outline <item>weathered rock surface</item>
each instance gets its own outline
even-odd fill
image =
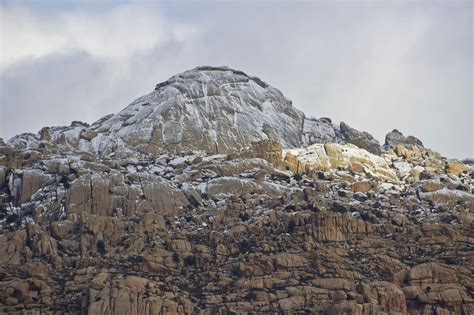
[[[88,152],[104,157],[113,154],[124,156],[134,151],[155,155],[196,151],[203,151],[214,154],[226,154],[247,148],[254,142],[264,140],[275,140],[285,148],[293,148],[318,143],[351,143],[374,154],[380,155],[382,149],[379,143],[369,133],[356,130],[342,122],[337,126],[328,118],[308,118],[300,111],[279,91],[258,78],[250,76],[243,72],[225,67],[199,67],[176,75],[157,85],[154,91],[137,99],[119,113],[107,115],[90,125],[76,121],[65,127],[45,127],[36,135],[29,133],[18,135],[7,142],[12,146],[19,149],[33,149],[44,152],[62,152],[74,149]],[[402,144],[411,143],[413,139],[409,137]]]
[[[346,123],[342,122],[340,124],[340,129],[345,138],[347,143],[350,143],[355,145],[362,149],[364,149],[373,154],[380,155],[382,151],[381,150],[380,143],[375,139],[370,134],[366,132],[362,132],[350,127]]]
[[[405,137],[401,132],[396,129],[394,129],[386,135],[384,147],[387,149],[394,149],[398,145],[402,145],[407,148],[409,149],[413,149],[415,147],[422,149],[423,145],[421,141],[417,138],[413,136],[411,136]]]
[[[346,125],[336,126],[327,118],[309,119],[293,108],[281,94],[260,80],[230,69],[200,68],[174,77],[118,114],[104,118],[90,126],[76,121],[68,127],[43,128],[39,135],[24,134],[12,139],[10,145],[0,144],[0,313],[11,314],[296,314],[474,314],[474,206],[472,165],[446,158],[417,144],[410,146],[397,134],[389,137],[392,145],[385,153],[370,135],[356,131]],[[230,117],[246,121],[255,130],[231,129]],[[269,112],[279,117],[263,129],[260,124]],[[179,125],[203,116],[202,125]]]

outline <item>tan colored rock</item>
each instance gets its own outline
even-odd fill
[[[91,213],[92,196],[90,178],[87,176],[81,176],[73,181],[70,186],[67,192],[67,198],[66,207],[68,213],[75,213],[79,214],[84,213]]]
[[[355,173],[359,174],[363,174],[364,172],[364,168],[363,164],[362,164],[358,162],[353,162],[352,164],[351,162],[350,170]]]
[[[310,168],[313,168],[317,170],[326,170],[331,167],[331,163],[329,157],[330,155],[325,148],[324,144],[314,144],[306,148],[302,148],[287,150],[284,151],[285,156],[285,160],[290,166],[290,170],[296,173],[306,171]]]
[[[400,157],[407,158],[405,159],[410,159],[423,156],[423,151],[421,151],[415,146],[411,149],[406,148],[406,147],[401,144],[397,144],[395,148],[395,153]]]
[[[252,145],[251,150],[255,152],[256,156],[266,160],[273,164],[279,162],[282,158],[282,146],[279,141],[271,140],[262,140]]]
[[[100,255],[111,252],[114,246],[117,246],[121,241],[124,235],[125,225],[123,221],[116,217],[109,217],[90,215],[83,217],[83,223],[82,227],[83,231],[81,234],[81,252],[85,255]],[[129,253],[140,252],[143,246],[143,241],[139,241]]]
[[[49,176],[39,171],[35,170],[24,170],[23,173],[22,181],[21,198],[20,202],[23,203],[29,201],[32,195],[36,192],[42,187],[50,180]]]
[[[247,194],[255,193],[260,195],[265,194],[271,196],[280,196],[285,195],[291,192],[287,187],[271,183],[263,182],[251,179],[243,179],[232,177],[222,177],[208,181],[203,189],[210,197],[221,195],[227,195],[231,194],[235,196],[243,196]]]
[[[91,178],[92,195],[91,206],[92,213],[97,215],[104,216],[108,216],[112,215],[112,209],[109,195],[110,185],[109,180],[101,176],[94,174]]]
[[[98,273],[90,283],[90,288],[94,289],[95,290],[101,290],[106,286],[108,281],[109,281],[109,275],[106,271]]]
[[[279,306],[282,311],[285,312],[289,312],[287,311],[298,309],[304,306],[304,298],[301,296],[292,296],[294,297],[285,298],[278,301]]]
[[[162,215],[159,215],[153,212],[148,212],[144,214],[143,219],[144,230],[146,231],[153,232],[163,231],[166,229],[165,222],[165,221]]]
[[[462,163],[455,161],[449,161],[447,165],[447,169],[449,173],[455,176],[458,176],[465,172],[466,172],[470,169],[467,166]]]
[[[359,192],[364,193],[368,192],[371,188],[371,183],[368,181],[360,181],[352,184],[352,191],[355,192]]]
[[[268,264],[266,264],[262,266],[259,264],[247,264],[239,263],[239,275],[240,275],[244,277],[249,277],[262,276],[266,273],[270,273],[273,272],[273,266]]]
[[[243,159],[228,161],[222,163],[216,164],[205,165],[199,168],[201,172],[210,170],[216,173],[220,176],[231,176],[247,172],[253,171],[256,169],[270,173],[274,172],[273,168],[271,164],[265,160],[260,158],[250,158],[248,159]]]
[[[290,153],[287,153],[285,156],[285,161],[290,170],[295,173],[300,173],[304,171],[306,165],[298,160],[297,156],[294,155]]]
[[[304,267],[308,265],[308,261],[303,257],[298,255],[285,253],[281,253],[274,256],[273,257],[274,263],[277,270],[283,269],[299,268]]]
[[[420,286],[415,285],[413,286],[406,286],[402,288],[402,290],[407,300],[412,300],[416,299],[418,295],[419,295],[423,292]]]
[[[184,207],[188,205],[188,200],[185,196],[182,191],[177,188],[172,187],[171,183],[161,178],[154,176],[148,176],[142,179],[143,183],[143,193],[146,199],[151,203],[152,207],[156,212],[161,214],[178,213]]]
[[[0,242],[0,252],[4,254],[0,256],[0,262],[2,266],[13,265],[19,265],[22,260],[22,251],[26,244],[27,237],[27,233],[23,230],[19,230],[14,232],[8,233],[4,236],[4,241]]]
[[[53,236],[59,239],[62,239],[69,235],[73,234],[75,230],[76,226],[76,224],[75,223],[68,220],[57,222],[52,222],[51,225],[51,232]]]
[[[468,314],[474,308],[474,301],[470,295],[466,292],[465,288],[457,284],[443,284],[441,285],[437,285],[426,287],[421,293],[417,295],[417,301],[422,304],[427,305],[431,305],[435,308],[446,307],[454,314]],[[468,310],[468,313],[464,312]]]
[[[440,204],[451,206],[453,206],[461,202],[466,202],[471,204],[470,209],[474,209],[474,195],[468,192],[463,191],[459,190],[452,190],[445,188],[443,188],[432,192],[420,193],[419,195],[421,200],[431,201]]]
[[[190,242],[186,240],[173,240],[170,244],[170,249],[173,251],[183,253],[187,253],[192,252],[192,246]]]
[[[363,313],[363,306],[358,304],[354,302],[343,302],[341,303],[333,304],[326,309],[324,313],[330,315],[362,315]]]
[[[226,246],[222,244],[218,244],[216,248],[216,254],[219,255],[224,256],[228,256],[229,252],[229,251]]]
[[[392,283],[384,281],[375,281],[368,285],[369,289],[362,292],[365,300],[374,304],[378,305],[379,311],[383,311],[389,313],[395,313],[406,314],[407,310],[405,296],[403,291],[399,287]]]
[[[420,186],[422,191],[425,192],[433,192],[439,190],[443,188],[443,186],[439,181],[435,180],[425,180],[427,181],[423,181]]]
[[[356,291],[356,284],[352,280],[340,278],[316,278],[318,279],[313,279],[311,282],[313,286],[330,290]]]
[[[306,119],[300,115],[292,131],[291,141],[279,143],[273,140],[251,143],[259,138],[280,139],[269,126],[258,121],[250,139],[241,136],[241,119],[233,120],[240,105],[251,106],[257,115],[270,104],[253,101],[253,95],[266,83],[229,70],[223,82],[204,84],[204,90],[176,83],[169,91],[171,95],[182,95],[219,118],[192,131],[182,119],[190,106],[174,96],[166,104],[151,98],[149,103],[135,103],[117,115],[107,117],[89,127],[76,122],[67,127],[51,127],[39,135],[25,134],[13,138],[10,145],[0,144],[0,314],[47,314],[51,313],[84,314],[303,314],[474,314],[472,296],[474,245],[471,161],[465,161],[469,171],[462,173],[441,156],[419,146],[421,151],[398,148],[399,157],[392,150],[377,156],[350,144],[320,143],[330,141],[357,142],[357,133],[346,126],[341,131],[327,119]],[[220,112],[215,100],[220,87],[237,91],[250,81],[250,99],[240,99],[236,107]],[[144,128],[131,128],[135,118],[147,117]],[[206,78],[195,72],[185,73],[200,82]],[[294,113],[286,102],[283,114],[291,118]],[[288,127],[278,129],[281,135],[288,134]],[[323,140],[307,147],[302,147],[315,139]],[[375,144],[370,150],[375,153],[379,145]],[[236,138],[229,136],[230,125]],[[221,154],[210,155],[200,150]]]
[[[357,235],[364,236],[371,232],[373,228],[371,223],[362,220],[349,217],[347,213],[342,214],[336,213],[318,214],[314,218],[313,237],[319,241],[343,241],[349,239],[353,239],[357,237]]]
[[[41,280],[47,280],[49,277],[49,272],[48,268],[44,263],[40,262],[28,262],[23,265],[21,269],[30,277],[35,277]]]
[[[362,165],[363,171],[377,178],[390,181],[397,181],[396,173],[391,169],[383,157],[371,153],[354,145],[350,144],[343,145],[334,143],[326,143],[324,144],[314,144],[305,148],[290,149],[284,151],[285,156],[285,160],[289,165],[289,169],[295,172],[300,172],[307,171],[312,168],[320,170],[335,169],[341,168],[348,169],[355,163]]]
[[[455,273],[451,268],[447,266],[434,263],[429,263],[427,264],[423,264],[413,267],[409,272],[407,276],[407,282],[412,285],[414,284],[418,285],[438,283],[449,283],[456,282],[458,279]]]
[[[92,288],[89,291],[89,303],[84,310],[89,314],[131,314],[131,315],[164,313],[169,314],[191,314],[193,310],[193,304],[187,300],[183,300],[178,303],[163,295],[154,283],[147,279],[135,276],[128,276],[124,278],[116,277],[107,281],[108,283],[99,291]]]

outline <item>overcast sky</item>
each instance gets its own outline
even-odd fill
[[[153,90],[155,85],[175,74],[200,65],[226,65],[259,77],[280,90],[310,117],[330,117],[336,122],[343,121],[360,130],[368,131],[383,143],[386,132],[396,128],[406,135],[416,135],[427,146],[449,157],[474,157],[473,122],[473,6],[471,1],[406,1],[256,2],[170,2],[134,1],[118,3],[114,1],[0,1],[0,137],[7,139],[21,132],[37,132],[42,126],[67,125],[73,120],[92,122],[107,114],[117,112],[136,98]]]

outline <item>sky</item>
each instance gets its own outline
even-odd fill
[[[344,121],[356,129],[368,131],[383,144],[386,133],[395,128],[407,135],[415,135],[428,147],[450,158],[474,157],[473,46],[473,1],[381,1],[208,1],[73,1],[14,1],[0,0],[0,137],[6,139],[23,132],[37,132],[44,126],[69,125],[74,119],[91,123],[108,114],[117,112],[137,98],[152,91],[155,85],[178,73],[202,65],[228,66],[258,77],[277,88],[308,116],[332,118],[333,122]]]

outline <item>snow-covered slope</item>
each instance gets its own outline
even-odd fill
[[[374,153],[380,153],[380,144],[369,135],[350,129],[346,125],[336,126],[327,118],[316,119],[305,117],[304,113],[296,109],[288,99],[277,89],[269,85],[258,78],[249,76],[243,72],[225,67],[197,67],[176,75],[157,85],[154,91],[137,99],[118,113],[103,117],[90,126],[76,121],[68,127],[45,127],[37,134],[22,134],[9,140],[9,144],[17,148],[29,148],[36,149],[47,146],[60,149],[88,151],[100,156],[114,154],[139,152],[149,154],[173,153],[195,151],[203,151],[214,154],[230,153],[249,146],[255,141],[270,139],[277,140],[286,148],[292,148],[325,142],[352,143],[363,147]]]
[[[129,147],[140,148],[149,153],[156,153],[164,150],[177,152],[181,151],[200,150],[217,153],[227,153],[236,149],[249,146],[253,141],[265,139],[278,139],[286,147],[300,146],[302,122],[305,115],[293,107],[290,101],[286,99],[280,91],[270,86],[259,79],[250,77],[242,72],[227,68],[201,67],[181,73],[158,85],[154,91],[149,94],[139,98],[120,112],[105,120],[94,124],[89,128],[99,135],[90,141],[82,140],[80,146],[84,148],[91,146],[94,150],[108,151],[123,141]]]

